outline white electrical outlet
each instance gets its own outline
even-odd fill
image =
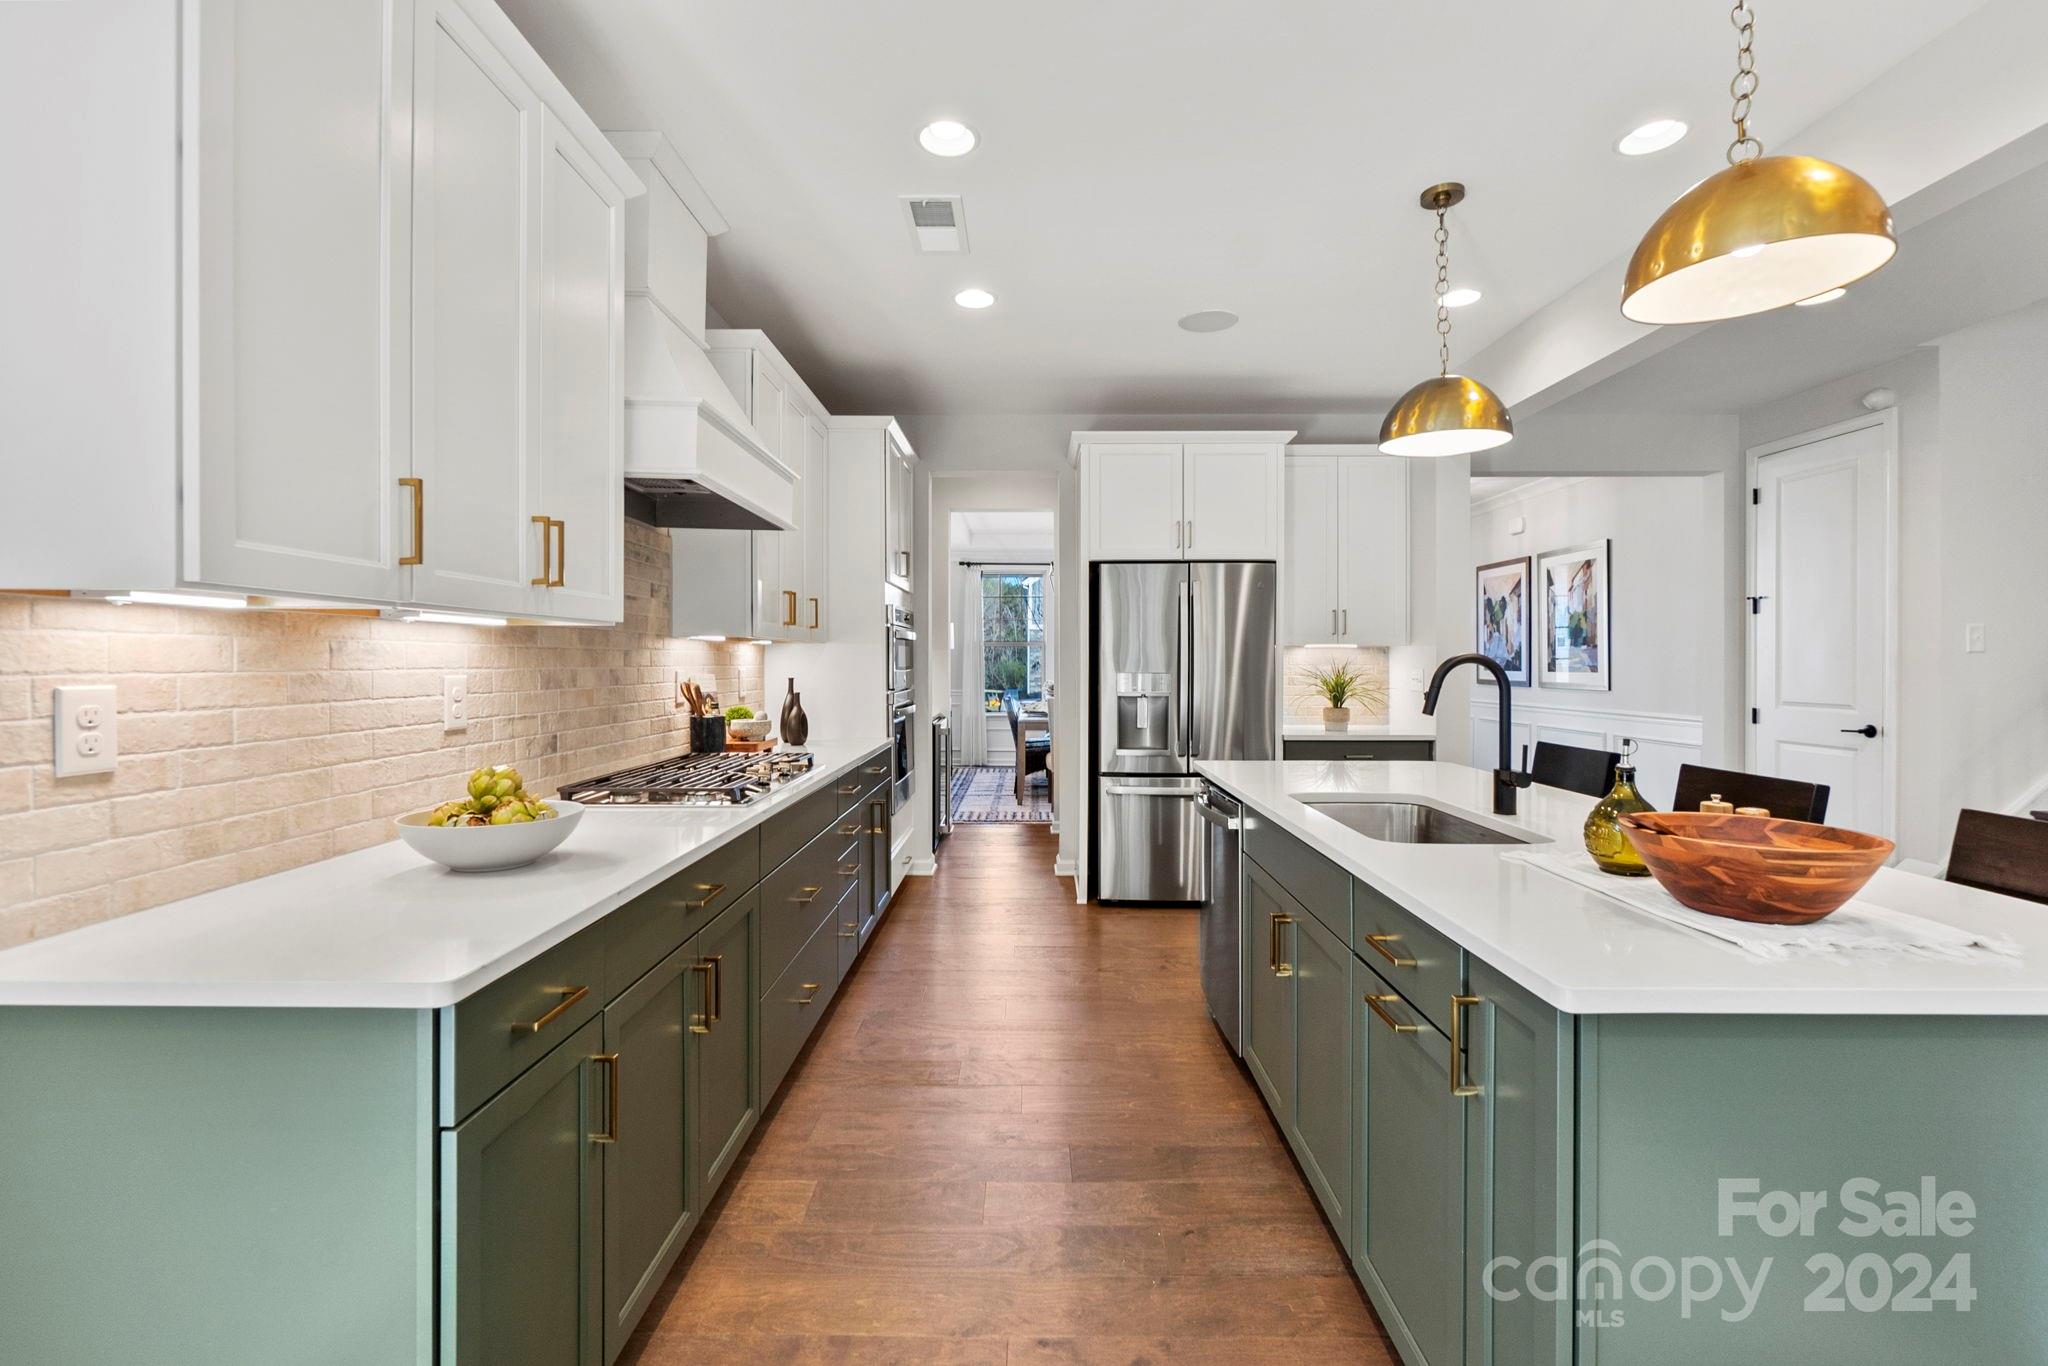
[[[60,778],[113,771],[118,757],[116,688],[109,686],[61,686],[53,689],[53,764],[55,776]]]
[[[1969,653],[1983,653],[1986,649],[1984,624],[1980,622],[1966,623],[1965,632],[1965,651]]]
[[[443,720],[444,733],[464,732],[469,726],[466,677],[458,674],[444,675]]]

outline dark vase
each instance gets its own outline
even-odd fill
[[[801,745],[808,741],[809,721],[801,703],[800,693],[795,689],[793,677],[788,680],[788,692],[780,714],[779,735],[784,744]]]

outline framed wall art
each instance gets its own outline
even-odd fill
[[[1501,665],[1513,686],[1528,686],[1531,682],[1532,611],[1531,558],[1526,556],[1479,566],[1475,574],[1476,650]]]
[[[1611,541],[1603,540],[1544,553],[1537,557],[1536,588],[1540,617],[1536,648],[1539,686],[1611,691],[1612,633],[1611,595],[1609,585]]]

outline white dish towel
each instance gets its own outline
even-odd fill
[[[1893,910],[1854,897],[1826,918],[1806,925],[1766,925],[1733,920],[1696,911],[1682,905],[1651,877],[1623,878],[1601,872],[1589,854],[1582,851],[1510,851],[1502,859],[1523,863],[1591,889],[1628,907],[1689,930],[1729,943],[1761,959],[1782,960],[1799,954],[1853,952],[1897,952],[1925,958],[1968,960],[1980,954],[2020,957],[2020,946],[2004,937],[1984,935]]]

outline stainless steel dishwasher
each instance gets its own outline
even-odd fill
[[[1200,960],[1203,987],[1209,1011],[1235,1054],[1242,1054],[1242,964],[1240,950],[1241,863],[1239,844],[1242,827],[1242,805],[1230,794],[1204,781],[1193,805],[1206,823],[1206,889],[1201,911]]]

